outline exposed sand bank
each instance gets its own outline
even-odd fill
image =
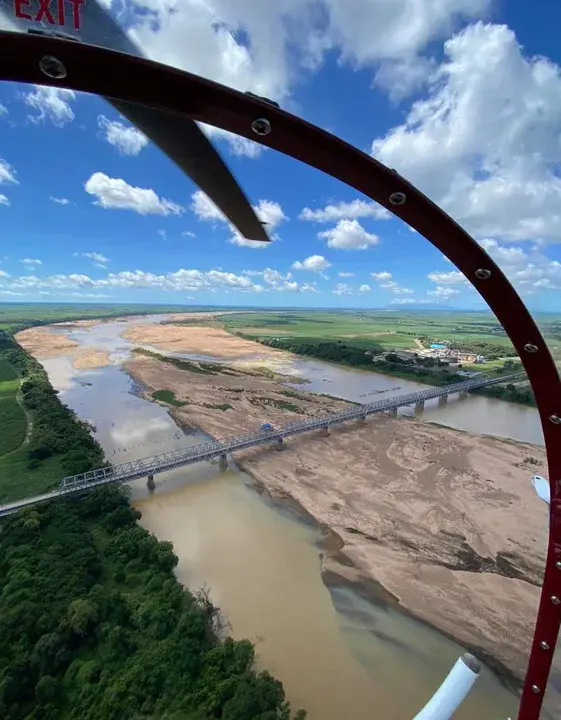
[[[69,338],[66,334],[50,332],[47,327],[39,327],[35,328],[31,328],[18,332],[15,336],[16,341],[35,358],[40,359],[50,358],[68,354],[73,352],[78,346],[77,342]]]
[[[107,350],[90,347],[80,348],[79,343],[73,340],[67,334],[50,332],[46,327],[25,329],[16,334],[15,338],[20,345],[33,356],[38,359],[44,359],[62,356],[68,356],[72,361],[75,368],[80,369],[93,369],[103,367],[111,364]],[[74,326],[87,327],[95,321],[87,320],[61,324],[66,328]]]
[[[182,326],[170,324],[160,324],[150,325],[146,324],[129,327],[122,333],[122,337],[135,343],[152,346],[159,349],[171,352],[202,355],[235,361],[243,361],[249,358],[260,359],[283,359],[289,356],[286,353],[231,335],[222,329],[195,325],[191,326]]]
[[[283,453],[264,446],[235,454],[236,460],[274,497],[291,497],[318,521],[332,529],[344,542],[343,554],[353,562],[338,562],[339,551],[324,558],[324,572],[334,571],[354,582],[374,580],[399,599],[405,609],[463,643],[495,658],[520,679],[524,676],[536,613],[547,538],[547,508],[535,496],[528,477],[544,468],[545,453],[541,447],[468,434],[413,420],[376,416],[364,428],[348,425],[333,429],[329,438],[312,433],[290,439]],[[254,377],[226,369],[230,374],[205,375],[179,369],[158,360],[140,356],[126,363],[126,369],[147,388],[148,397],[155,389],[168,389],[188,405],[172,410],[177,421],[221,438],[258,428],[262,422],[280,423],[308,415],[323,415],[343,407],[346,403],[298,390],[295,397],[287,396],[279,378]],[[190,352],[207,353],[193,344]],[[212,406],[227,404],[233,408],[222,410]],[[282,409],[281,401],[295,407]]]

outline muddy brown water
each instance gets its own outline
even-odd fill
[[[464,649],[441,633],[373,597],[367,598],[331,578],[327,588],[321,572],[321,529],[299,519],[283,503],[274,503],[257,493],[248,475],[233,469],[221,473],[212,461],[158,475],[156,492],[150,494],[142,480],[131,484],[133,501],[142,513],[141,524],[162,540],[172,541],[179,560],[176,576],[189,588],[205,586],[228,620],[232,636],[255,641],[259,668],[267,668],[283,682],[293,708],[306,707],[312,720],[328,720],[374,718],[382,720],[411,720],[429,699]],[[71,334],[81,343],[110,349],[115,364],[98,370],[76,371],[67,356],[43,361],[54,386],[61,391],[61,400],[96,427],[96,435],[111,462],[122,462],[204,441],[202,433],[185,434],[170,417],[166,409],[139,397],[119,364],[131,347],[118,338],[122,323],[106,323]],[[484,668],[475,688],[455,716],[455,720],[503,720],[516,715],[517,700],[491,671]],[[316,378],[320,391],[336,395],[343,380],[331,375],[331,383]],[[370,392],[382,382],[379,377],[356,381],[356,392]],[[417,384],[381,376],[387,385],[405,393]]]

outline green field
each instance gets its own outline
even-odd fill
[[[177,400],[173,391],[164,389],[160,389],[162,390],[157,390],[152,393],[152,397],[156,400],[178,407],[181,407],[187,405],[187,402]]]
[[[18,394],[20,386],[20,381],[13,366],[0,358],[0,461],[7,456],[20,448],[25,440],[27,428],[27,421],[25,413],[18,399]]]

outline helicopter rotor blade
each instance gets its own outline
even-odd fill
[[[247,239],[268,242],[269,238],[262,224],[241,188],[218,152],[195,122],[185,118],[125,102],[107,99],[117,110],[140,130],[186,174],[213,202],[238,231]]]

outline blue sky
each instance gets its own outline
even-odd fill
[[[561,311],[561,57],[556,34],[561,22],[561,7],[555,3],[502,3],[491,0],[284,0],[269,4],[252,0],[140,0],[136,2],[104,1],[148,56],[277,100],[281,105],[347,140],[401,172],[456,218],[498,261],[532,309]],[[101,99],[64,91],[3,83],[0,94],[0,301],[94,301],[293,306],[483,308],[481,299],[437,250],[382,208],[330,178],[277,153],[208,128],[210,134],[274,236],[274,242],[260,248],[239,238],[205,197],[177,168]],[[13,5],[0,3],[7,24]]]

